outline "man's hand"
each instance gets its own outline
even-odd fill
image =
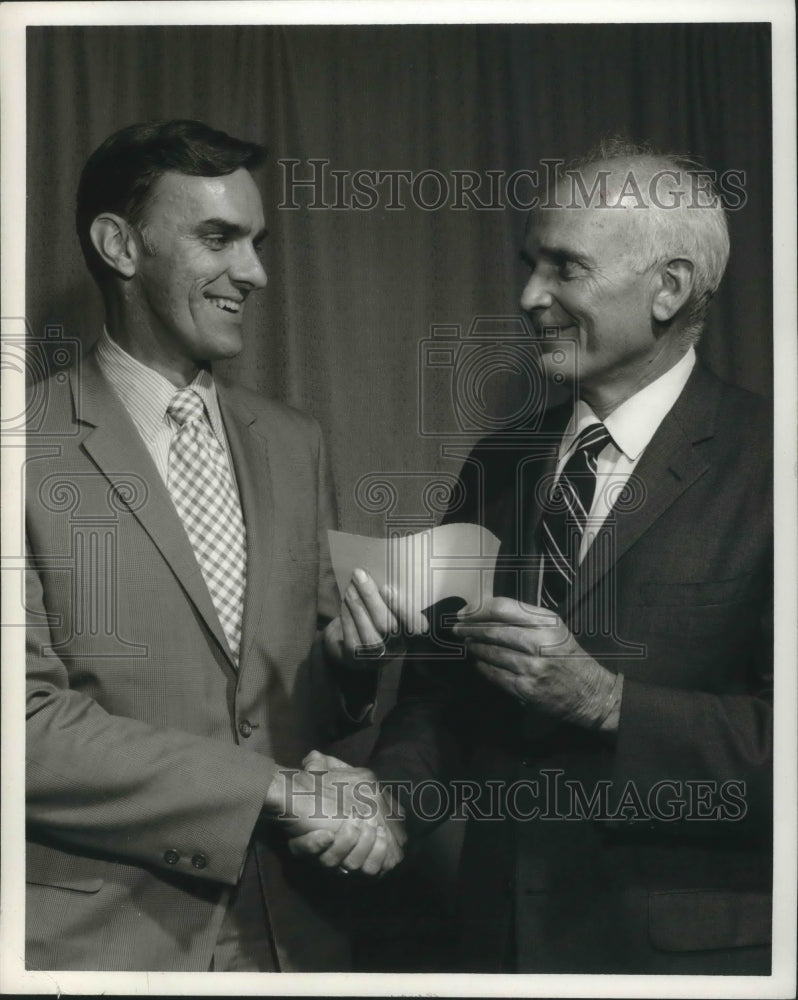
[[[465,639],[468,652],[479,671],[488,679],[519,700],[532,704],[547,714],[590,728],[617,729],[620,706],[620,678],[600,665],[580,647],[567,627],[555,612],[503,598],[493,598],[476,611],[464,607],[458,614],[459,621],[453,628],[456,635]]]
[[[370,575],[361,569],[356,569],[344,595],[339,616],[329,623],[324,634],[325,650],[334,660],[356,669],[366,669],[385,657],[398,657],[405,653],[405,636],[428,633],[429,625],[423,614],[415,610],[391,587],[386,585],[379,587]]]
[[[386,874],[403,859],[403,846],[406,839],[399,811],[380,789],[373,772],[363,768],[355,768],[336,758],[313,751],[303,761],[303,766],[316,777],[322,771],[325,779],[337,788],[339,800],[344,802],[344,810],[354,814],[342,822],[334,832],[328,828],[314,830],[291,837],[289,847],[296,856],[314,858],[325,868],[336,868],[345,873],[356,871],[372,876]]]
[[[277,824],[291,837],[309,833],[327,831],[334,833],[348,814],[341,799],[341,792],[322,774],[311,774],[304,770],[292,768],[278,768],[267,791],[263,815]]]

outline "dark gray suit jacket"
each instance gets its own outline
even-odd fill
[[[479,677],[464,661],[408,660],[398,704],[386,720],[371,764],[381,777],[421,781],[433,776],[478,778],[485,790],[524,782],[538,794],[522,793],[497,809],[514,820],[468,819],[461,871],[464,966],[486,972],[507,968],[536,972],[737,974],[769,970],[771,845],[772,511],[770,409],[763,400],[721,382],[699,364],[644,453],[630,483],[584,560],[572,598],[560,612],[585,650],[610,669],[625,674],[620,727],[615,741],[524,709]],[[552,411],[530,443],[493,436],[476,447],[461,472],[466,500],[448,519],[483,523],[502,539],[495,592],[535,603],[535,531],[540,515],[535,489],[554,464],[567,410]],[[478,809],[487,814],[498,811],[485,791]]]

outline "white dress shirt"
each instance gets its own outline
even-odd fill
[[[170,446],[179,426],[167,413],[167,408],[179,389],[161,374],[140,362],[125,351],[113,340],[105,328],[96,346],[96,357],[101,371],[110,383],[131,417],[157,467],[164,484],[168,486],[168,474]],[[201,369],[190,384],[204,402],[213,432],[226,454],[232,480],[236,481],[213,378],[209,370]]]

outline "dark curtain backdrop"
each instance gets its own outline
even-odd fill
[[[452,394],[457,365],[422,366],[423,344],[435,324],[468,329],[475,318],[515,315],[524,272],[518,260],[525,212],[512,207],[490,210],[415,207],[405,186],[402,210],[387,209],[386,191],[374,210],[308,208],[309,191],[296,192],[300,210],[286,210],[281,159],[300,160],[296,174],[307,177],[311,157],[329,161],[329,170],[438,170],[449,180],[455,170],[504,172],[538,168],[543,158],[571,158],[608,133],[622,133],[701,158],[716,172],[743,171],[746,205],[730,215],[733,254],[700,351],[721,377],[769,394],[772,375],[771,125],[769,24],[634,25],[505,25],[462,26],[122,27],[28,28],[27,309],[34,338],[44,338],[49,325],[88,346],[102,327],[101,301],[85,271],[73,227],[73,201],[80,169],[90,152],[111,132],[133,121],[187,116],[268,145],[271,156],[260,180],[270,233],[267,263],[269,286],[247,303],[245,350],[223,373],[312,413],[323,426],[331,449],[343,529],[380,536],[388,520],[415,530],[438,519],[440,494],[423,488],[441,474],[456,475],[463,448],[444,456],[441,446],[456,441]],[[456,862],[459,830],[449,824],[432,838],[409,876],[361,893],[358,968],[423,970],[449,968],[450,881]],[[514,413],[529,384],[520,376],[496,376],[485,385],[487,406]],[[378,476],[397,491],[393,509],[381,503],[391,491],[363,490]],[[385,678],[383,705],[390,704],[396,673]],[[421,192],[429,204],[437,192],[429,185]],[[323,197],[336,201],[333,177]]]
[[[435,324],[469,327],[474,317],[515,314],[523,276],[517,253],[523,234],[524,212],[509,206],[499,210],[455,210],[414,208],[407,184],[401,187],[404,210],[387,210],[385,196],[375,210],[309,209],[312,191],[296,190],[297,211],[277,208],[284,199],[282,159],[301,160],[295,176],[310,177],[309,158],[328,159],[328,170],[437,170],[450,180],[452,170],[505,171],[537,168],[542,158],[574,156],[608,132],[623,132],[666,149],[698,154],[714,171],[744,170],[747,204],[731,214],[732,256],[701,351],[720,375],[745,386],[769,393],[771,381],[770,41],[768,24],[625,25],[100,27],[28,28],[28,318],[37,337],[52,323],[88,345],[103,321],[99,297],[85,271],[72,224],[74,191],[83,161],[107,134],[133,120],[197,117],[239,136],[265,141],[271,154],[261,179],[270,236],[267,254],[268,288],[249,300],[245,351],[223,373],[306,410],[319,418],[330,444],[344,529],[378,534],[386,512],[369,513],[353,494],[362,475],[415,471],[456,473],[459,459],[440,456],[442,438],[419,433],[419,389],[423,399],[425,432],[450,429],[452,368],[420,369],[420,346]],[[400,490],[403,515],[426,515],[416,483]],[[496,376],[487,393],[519,393],[526,383]],[[432,204],[436,185],[428,181],[421,196]],[[335,202],[335,182],[329,177],[324,199]]]

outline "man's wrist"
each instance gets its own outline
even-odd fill
[[[613,679],[613,685],[598,711],[595,728],[604,733],[616,733],[619,727],[624,678],[622,673],[616,673]]]
[[[299,774],[303,773],[299,768],[288,768],[276,767],[272,779],[266,791],[262,815],[265,819],[274,819],[284,817],[290,814],[290,796],[294,782]]]

